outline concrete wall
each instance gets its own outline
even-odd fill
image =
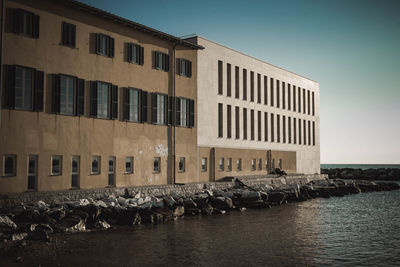
[[[205,47],[205,49],[198,52],[198,104],[198,137],[197,142],[199,146],[209,146],[220,148],[250,149],[280,151],[291,151],[296,153],[296,172],[301,173],[316,173],[320,172],[319,97],[319,83],[272,65],[229,48],[200,37],[193,37],[186,39]],[[282,92],[280,98],[280,109],[276,104],[276,84],[274,90],[274,106],[270,105],[270,77],[280,81],[280,87],[282,91],[282,81],[301,88],[301,105],[303,105],[303,88],[315,93],[315,115],[304,114],[303,109],[298,113],[298,102],[296,101],[296,111],[293,111],[293,94],[291,94],[291,110],[288,110],[288,102],[286,93],[286,109],[283,108]],[[297,126],[297,144],[293,144],[294,133],[292,124],[291,139],[293,143],[288,144],[288,126],[286,130],[286,143],[283,143],[283,135],[282,116],[286,116],[286,124],[289,117],[293,118],[304,120],[315,122],[315,145],[303,145],[303,128],[302,132],[302,144],[298,145],[298,125]],[[269,142],[264,141],[264,112],[275,113],[275,125],[277,120],[276,115],[281,115],[280,124],[281,142],[277,143],[277,126],[274,130],[275,141],[271,143],[271,127],[268,127]],[[223,103],[223,138],[218,138],[218,103]],[[228,104],[232,106],[232,138],[227,138],[227,113],[226,108]],[[223,94],[218,94],[218,60],[223,61]],[[235,139],[235,106],[240,107],[240,139]],[[250,109],[255,110],[255,140],[250,140]],[[231,63],[231,76],[232,96],[227,96],[227,63]],[[250,102],[250,71],[254,71],[254,84],[255,102]],[[261,132],[261,141],[257,141],[257,111],[262,111]],[[239,98],[235,98],[235,66],[239,66]],[[243,140],[243,108],[247,108],[247,140]],[[243,69],[247,69],[247,100],[243,100]],[[257,103],[257,74],[261,74],[261,103]],[[268,77],[267,85],[268,89],[268,104],[264,106],[264,75]],[[296,99],[298,99],[298,94],[296,90]]]
[[[53,1],[5,1],[6,15],[6,31],[4,35],[4,64],[16,64],[44,71],[45,77],[44,112],[35,112],[15,110],[2,109],[0,131],[0,175],[3,175],[4,154],[17,154],[17,175],[12,177],[0,177],[0,193],[25,191],[27,187],[27,160],[29,155],[38,155],[38,173],[37,190],[42,191],[62,190],[71,188],[71,156],[80,155],[80,188],[96,188],[108,186],[108,157],[116,156],[116,186],[156,185],[169,183],[172,178],[167,179],[168,149],[171,145],[172,136],[168,134],[168,128],[173,132],[172,127],[122,121],[122,87],[133,87],[140,88],[148,92],[172,93],[174,77],[173,50],[174,44],[150,34],[139,31],[85,12],[70,8]],[[60,115],[53,114],[51,110],[52,88],[50,75],[59,73],[76,76],[85,80],[85,115],[81,117]],[[89,81],[97,80],[119,85],[119,120],[108,120],[89,117],[90,100]],[[176,182],[186,182],[194,180],[196,167],[196,136],[197,132],[196,128],[175,127],[177,144],[176,149]],[[40,32],[38,40],[12,33],[12,8],[21,8],[34,13],[40,16]],[[176,49],[176,58],[182,57],[192,61],[193,73],[191,78],[176,76],[176,95],[196,100],[196,51],[190,48],[178,45]],[[109,58],[93,53],[93,33],[101,33],[109,35],[115,39],[115,57]],[[144,47],[144,66],[126,62],[126,52],[124,48],[126,42],[137,43]],[[71,48],[61,45],[61,21],[76,24],[76,48]],[[152,51],[160,51],[170,54],[170,71],[166,72],[153,69],[152,62]],[[62,175],[51,176],[51,155],[63,155]],[[101,174],[91,175],[91,155],[101,155]],[[134,174],[125,174],[125,160],[127,156],[134,157]],[[153,157],[161,157],[161,173],[153,173]],[[179,157],[186,157],[186,170],[183,174],[177,172]]]

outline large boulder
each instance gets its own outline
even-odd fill
[[[3,233],[12,233],[16,231],[17,227],[17,226],[9,217],[4,215],[0,215],[0,232]]]

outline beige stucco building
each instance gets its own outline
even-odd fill
[[[199,168],[198,175],[202,177],[206,176],[217,180],[227,176],[235,176],[264,174],[268,171],[278,167],[289,173],[300,173],[309,174],[320,173],[319,102],[319,84],[314,81],[242,53],[199,36],[194,36],[186,39],[196,44],[203,46],[205,50],[197,50],[197,99],[198,103],[197,116],[198,130],[197,139],[199,160],[216,166],[212,172]]]
[[[58,1],[46,0],[3,0],[2,11],[0,121],[0,194],[30,191],[45,191],[169,184],[213,181],[232,176],[267,175],[277,166],[289,173],[319,173],[319,84],[313,81],[200,37],[181,39],[73,0]]]

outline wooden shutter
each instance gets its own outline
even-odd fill
[[[163,96],[164,100],[164,125],[167,125],[168,121],[167,123],[168,117],[168,96],[166,95]]]
[[[168,102],[167,107],[168,105],[167,119],[167,123],[168,125],[172,125],[173,123],[173,105],[174,97],[170,96],[167,97]]]
[[[52,101],[53,99],[52,107],[52,111],[55,113],[60,113],[60,88],[61,82],[60,75],[56,74],[54,74],[53,77],[53,96]]]
[[[177,58],[176,61],[176,71],[178,75],[181,75],[181,68],[182,70],[181,65],[181,61],[183,61],[179,58]]]
[[[157,94],[155,93],[151,93],[151,108],[152,106],[151,111],[152,109],[151,115],[151,119],[152,117],[151,122],[153,123],[157,123]]]
[[[13,14],[13,21],[14,19],[13,25],[13,29],[14,33],[19,34],[23,31],[21,31],[22,23],[22,13],[20,9],[14,9]]]
[[[166,66],[165,71],[169,71],[169,55],[165,54],[165,62]]]
[[[109,43],[109,52],[108,56],[110,57],[114,57],[114,38],[108,37]]]
[[[15,106],[15,92],[16,70],[15,66],[11,65],[6,65],[6,73],[7,77],[6,84],[6,89],[5,93],[6,99],[6,107],[9,108],[14,108]]]
[[[188,77],[191,77],[192,75],[192,62],[190,61],[188,61],[188,68],[187,66],[188,73]]]
[[[189,104],[190,106],[189,111],[190,109],[190,114],[189,114],[190,116],[189,127],[194,127],[194,118],[195,120],[194,113],[194,100],[189,100]]]
[[[180,106],[181,99],[177,97],[175,99],[175,124],[176,126],[180,126],[180,115],[181,111]]]
[[[84,104],[85,86],[85,80],[81,79],[77,79],[77,87],[76,93],[77,91],[76,104],[76,115],[84,115]]]
[[[127,52],[128,50],[127,60],[128,62],[132,62],[132,53],[133,55],[132,51],[133,45],[132,43],[127,43]]]
[[[111,85],[111,93],[110,110],[110,118],[113,119],[117,119],[118,117],[118,86],[114,85]]]
[[[139,49],[139,64],[142,65],[144,64],[144,47],[140,46]]]
[[[188,127],[189,127],[190,123],[190,100],[188,99],[186,99],[186,121],[185,126]]]
[[[141,122],[146,122],[148,121],[147,117],[148,111],[148,93],[145,91],[141,91],[141,115]]]
[[[90,115],[94,117],[98,116],[97,115],[97,83],[96,81],[92,81],[91,83],[90,100]]]
[[[130,99],[129,94],[130,92],[130,88],[123,88],[123,119],[124,121],[128,121],[130,119],[129,116],[129,109]]]
[[[43,107],[44,101],[43,99],[44,95],[44,73],[45,72],[36,70],[35,72],[34,95],[34,101],[33,110],[36,111],[43,111]]]
[[[76,25],[72,25],[71,23],[70,28],[70,35],[71,39],[70,40],[70,44],[72,47],[76,47]]]
[[[96,33],[96,43],[95,52],[98,54],[100,54],[100,34],[98,33]]]
[[[33,16],[32,35],[33,38],[39,38],[39,16],[37,15],[33,15]]]

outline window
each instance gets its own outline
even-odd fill
[[[53,112],[56,113],[68,115],[84,115],[84,89],[85,81],[81,79],[77,79],[76,77],[59,74],[53,76]]]
[[[298,119],[298,129],[299,127],[298,136],[298,144],[300,144],[301,146],[302,140],[302,136],[301,125],[302,127],[301,123],[301,119]]]
[[[237,105],[235,108],[235,138],[238,139],[240,138],[240,109]]]
[[[6,68],[7,77],[6,80],[6,90],[5,94],[6,100],[6,105],[8,108],[32,111],[43,111],[43,101],[44,89],[43,85],[44,79],[44,73],[40,71],[30,68],[20,66],[12,65],[7,65]]]
[[[224,158],[220,158],[219,161],[219,171],[224,171]]]
[[[280,116],[278,113],[277,118],[277,142],[279,143],[281,139],[279,138],[281,137],[280,134]]]
[[[247,140],[247,108],[243,108],[243,139],[246,140]]]
[[[180,157],[179,160],[179,162],[178,169],[179,167],[178,171],[181,172],[185,172],[185,159],[184,157]]]
[[[293,111],[296,111],[296,86],[293,85]]]
[[[268,113],[266,112],[264,112],[264,141],[266,141],[267,143],[268,139]]]
[[[288,110],[291,110],[291,86],[289,83],[288,86],[287,96],[288,102]]]
[[[218,94],[223,94],[223,65],[222,61],[218,61]]]
[[[312,114],[314,117],[315,113],[315,94],[316,93],[312,92]]]
[[[62,173],[62,156],[60,155],[56,155],[51,157],[51,175],[61,175]]]
[[[155,51],[154,54],[155,69],[162,70],[166,72],[170,71],[169,70],[169,56],[168,54],[157,51]]]
[[[180,98],[175,98],[176,104],[176,116],[177,126],[188,127],[194,127],[194,100],[178,97]],[[172,99],[170,104],[169,100],[168,103],[168,113],[171,112],[172,114]],[[172,122],[168,121],[168,125]],[[173,98],[168,98],[171,99]]]
[[[201,170],[202,172],[206,172],[207,170],[207,159],[208,158],[204,157],[201,159]]]
[[[286,91],[285,82],[282,82],[282,108],[285,109],[286,107]]]
[[[310,110],[310,92],[311,91],[307,90],[307,113],[309,116],[311,111]]]
[[[4,176],[16,176],[16,155],[5,155],[4,158],[4,166],[3,168],[4,172]]]
[[[163,94],[155,93],[151,93],[152,101],[151,106],[152,104],[152,122],[153,124],[166,125],[167,123],[167,118],[168,96]]]
[[[111,156],[109,157],[108,166],[108,186],[115,186],[115,171],[116,167],[115,166],[116,160],[115,156]]]
[[[254,171],[256,170],[256,159],[252,159],[251,162],[251,170]]]
[[[242,168],[241,163],[241,158],[238,158],[236,162],[236,169],[237,171],[241,171]]]
[[[291,129],[291,117],[288,117],[288,143],[291,144],[291,139],[292,141],[291,134],[292,136]]]
[[[307,141],[306,130],[307,132],[306,125],[306,120],[303,120],[303,130],[304,134],[303,137],[304,135],[304,140],[303,144],[306,145],[307,145]]]
[[[97,33],[96,36],[96,52],[98,55],[102,55],[110,58],[114,57],[114,38],[110,37],[110,36],[99,33]]]
[[[306,92],[304,88],[303,91],[303,113],[306,114]]]
[[[227,138],[231,138],[232,134],[232,118],[231,105],[227,105]]]
[[[227,96],[230,97],[231,95],[231,64],[228,63],[227,66]]]
[[[237,66],[235,66],[235,98],[237,98],[238,100],[239,96],[239,89],[240,91],[239,86],[239,67]]]
[[[313,139],[313,146],[315,146],[315,123],[313,120],[312,126],[313,136],[312,141]]]
[[[302,88],[298,87],[298,112],[301,113],[301,89]]]
[[[29,155],[28,158],[28,169],[27,176],[28,180],[27,189],[30,190],[36,190],[37,172],[37,168],[38,156],[36,155]]]
[[[228,158],[227,165],[227,170],[228,172],[232,171],[232,158]]]
[[[128,49],[128,56],[127,61],[131,63],[134,63],[139,65],[143,65],[144,63],[144,48],[141,46],[137,44],[132,43],[128,43],[127,45]]]
[[[261,133],[261,121],[262,123],[261,118],[261,111],[258,111],[258,119],[257,123],[258,127],[258,141],[261,141],[262,138]]]
[[[20,9],[15,9],[14,12],[14,23],[13,27],[15,33],[33,38],[39,38],[39,16],[27,11]]]
[[[218,137],[223,137],[223,105],[222,103],[218,103]]]
[[[142,97],[143,91],[139,89],[133,88],[131,88],[127,87],[129,88],[124,88],[124,98],[123,119],[127,121],[138,122],[143,122],[145,118],[142,117]],[[147,103],[147,92],[143,92],[146,94],[146,105]]]
[[[251,128],[251,140],[254,140],[255,139],[255,135],[254,130],[255,132],[254,126],[255,128],[254,121],[254,110],[251,109],[251,114],[250,112],[251,119],[251,123],[250,121],[251,125],[250,124]]]
[[[261,103],[261,75],[259,74],[257,74],[257,103]]]
[[[254,72],[252,71],[250,71],[250,101],[253,102],[254,102]]]
[[[101,166],[101,157],[99,156],[92,156],[91,173],[92,174],[100,174]]]
[[[271,159],[271,166],[272,170],[275,170],[275,159]]]
[[[67,46],[74,48],[75,48],[76,44],[76,25],[65,22],[62,22],[61,37],[61,44]]]
[[[263,166],[262,161],[262,160],[263,159],[259,158],[258,163],[258,170],[262,170],[262,164]]]
[[[296,144],[297,142],[297,135],[296,122],[297,122],[296,118],[293,118],[293,143]]]
[[[308,121],[308,145],[311,145],[311,123],[312,122]]]
[[[177,60],[178,70],[178,74],[185,77],[191,77],[192,75],[192,62],[188,60],[181,58]]]
[[[79,186],[79,181],[80,163],[80,156],[72,156],[71,180],[71,187],[74,188],[78,188]]]
[[[271,126],[271,142],[274,142],[274,115],[275,114],[271,113],[271,122],[270,120]]]
[[[286,143],[286,116],[282,116],[282,120],[283,136],[283,143]]]
[[[95,81],[91,83],[91,96],[90,94],[91,102],[91,116],[99,118],[117,119],[118,115],[118,87],[109,83]]]
[[[153,167],[153,172],[156,173],[160,173],[161,169],[161,159],[160,157],[156,157],[154,158]]]
[[[274,79],[272,78],[270,78],[270,104],[273,108],[274,104]]]
[[[268,103],[268,77],[266,76],[264,76],[264,105],[267,105]]]
[[[245,69],[243,69],[243,100],[247,100],[247,70]]]
[[[125,168],[125,173],[133,173],[134,169],[134,158],[132,157],[126,157]]]
[[[278,80],[276,80],[276,107],[279,108],[280,108],[280,81]]]

